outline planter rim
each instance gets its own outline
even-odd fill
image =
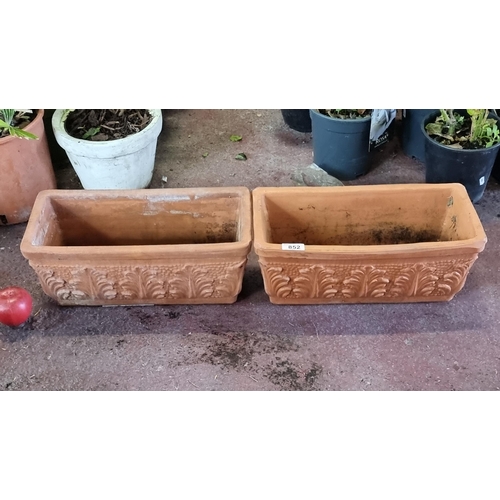
[[[31,132],[33,128],[35,128],[37,125],[39,121],[43,120],[44,113],[44,109],[38,109],[37,113],[35,117],[24,129],[25,130],[29,132]],[[28,141],[34,139],[24,139],[13,136],[8,136],[0,139],[0,146],[14,140]]]
[[[340,122],[353,123],[359,123],[371,120],[371,113],[369,116],[361,118],[355,119],[343,119],[331,117],[318,112],[314,109],[310,109],[310,112],[314,113],[314,114],[324,118],[328,120],[331,120]]]
[[[140,143],[142,148],[144,136],[151,135],[156,139],[160,133],[162,128],[162,116],[161,109],[148,109],[152,116],[152,121],[141,131],[130,135],[121,139],[117,139],[109,141],[90,141],[82,139],[78,139],[69,135],[65,129],[65,120],[62,119],[65,109],[56,109],[52,117],[52,127],[57,141],[63,149],[68,150],[78,155],[84,154],[88,157],[101,158],[107,158],[117,156],[109,151],[126,149],[127,151],[121,153],[120,156],[127,154],[131,151],[137,150],[136,144]]]
[[[371,257],[382,259],[393,254],[400,254],[402,250],[409,252],[426,252],[430,254],[448,247],[453,249],[453,253],[459,253],[463,250],[474,248],[479,252],[483,250],[487,241],[487,237],[477,213],[473,209],[469,214],[472,224],[476,227],[477,233],[475,237],[464,240],[443,242],[428,242],[397,244],[363,245],[307,245],[305,251],[287,254],[289,259],[298,258],[328,258],[329,253],[334,258],[352,257],[354,253],[364,257]],[[298,195],[305,192],[310,193],[325,191],[335,191],[352,192],[369,191],[373,193],[388,194],[395,191],[407,191],[409,187],[423,191],[433,190],[438,191],[451,188],[461,197],[466,204],[471,202],[464,186],[459,183],[443,183],[441,184],[399,184],[344,186],[312,187],[306,186],[286,187],[287,192]],[[258,187],[253,192],[254,238],[254,249],[257,255],[268,258],[272,257],[283,256],[281,245],[267,242],[264,227],[266,208],[262,205],[266,194],[277,193],[284,193],[283,188],[275,187]],[[289,243],[301,243],[299,242],[285,242]]]
[[[500,148],[500,142],[491,147],[474,149],[464,149],[454,148],[450,146],[441,143],[431,138],[425,129],[426,123],[428,120],[439,115],[439,112],[432,112],[427,115],[423,120],[421,124],[421,130],[425,138],[438,146],[443,149],[452,151],[456,152],[460,152],[460,154],[473,154],[473,153],[489,151]],[[497,122],[500,126],[500,117],[491,112],[488,115],[497,119]]]
[[[164,199],[174,200],[181,196],[183,200],[187,196],[197,199],[217,195],[234,195],[240,198],[242,213],[251,213],[251,193],[247,187],[213,187],[211,188],[185,188],[133,190],[45,190],[39,193],[34,204],[33,213],[40,213],[45,203],[51,200],[64,199],[69,195],[74,199],[111,199],[116,198],[154,201]],[[110,246],[47,246],[34,244],[37,221],[30,218],[20,246],[21,253],[28,259],[41,255],[53,257],[57,261],[78,259],[83,262],[99,254],[100,258],[107,260],[105,249],[109,250]],[[249,250],[252,242],[252,225],[242,216],[239,229],[240,233],[239,240],[235,242],[219,243],[205,243],[195,244],[201,259],[212,258],[220,258],[220,249],[224,248],[226,252],[238,254]],[[170,255],[177,256],[193,244],[160,244],[158,245],[122,245],[112,246],[114,254],[109,256],[110,260],[127,257],[131,251],[140,248],[140,256],[139,260],[164,259]]]

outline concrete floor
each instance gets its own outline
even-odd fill
[[[486,248],[474,265],[462,291],[449,303],[374,305],[272,306],[266,295],[255,255],[250,256],[239,300],[233,305],[93,308],[88,307],[62,308],[44,295],[34,273],[18,249],[26,224],[0,228],[0,287],[15,285],[26,287],[34,297],[33,319],[18,330],[0,325],[0,390],[356,390],[500,390],[500,309],[497,302],[500,285],[500,185],[491,178],[485,194],[476,207],[488,237]],[[151,187],[232,186],[291,186],[293,172],[312,163],[311,135],[292,131],[283,122],[280,110],[166,110],[157,152],[156,169]],[[424,182],[424,165],[405,156],[400,149],[398,122],[394,139],[375,154],[371,171],[366,176],[345,184],[364,184]],[[82,188],[64,153],[52,144],[52,156],[60,188]],[[240,144],[228,141],[231,134],[244,136]],[[233,159],[239,152],[246,152],[247,162]]]

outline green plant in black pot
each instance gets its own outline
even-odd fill
[[[465,186],[472,201],[477,202],[482,198],[500,147],[500,141],[499,118],[487,109],[469,109],[465,110],[442,109],[431,114],[424,120],[422,126],[426,141],[425,148],[426,182],[433,183],[449,183],[458,182]]]
[[[462,115],[456,112],[452,109],[440,109],[440,114],[435,121],[426,125],[426,130],[429,135],[442,144],[455,148],[462,149],[474,149],[489,148],[500,142],[500,133],[496,118],[489,118],[490,113],[488,109],[467,109],[467,115]]]

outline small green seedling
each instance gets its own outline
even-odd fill
[[[22,123],[25,118],[28,121],[26,114],[33,112],[30,110],[0,109],[0,135],[8,135],[20,138],[29,139],[39,139],[36,135],[26,131],[19,127],[12,125],[15,123]]]

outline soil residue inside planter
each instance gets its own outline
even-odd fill
[[[105,141],[121,139],[141,131],[151,122],[152,116],[148,110],[144,109],[77,109],[69,113],[65,125],[66,132],[74,138],[95,141]]]
[[[367,230],[361,230],[352,225],[344,231],[336,234],[326,233],[321,237],[317,235],[312,237],[305,231],[299,231],[294,234],[290,234],[287,240],[294,241],[300,241],[307,245],[341,245],[345,246],[362,245],[393,245],[432,242],[437,242],[442,240],[442,235],[435,231],[423,229],[417,229],[401,225],[390,227],[377,227]],[[273,238],[274,243],[281,243],[278,239]]]

